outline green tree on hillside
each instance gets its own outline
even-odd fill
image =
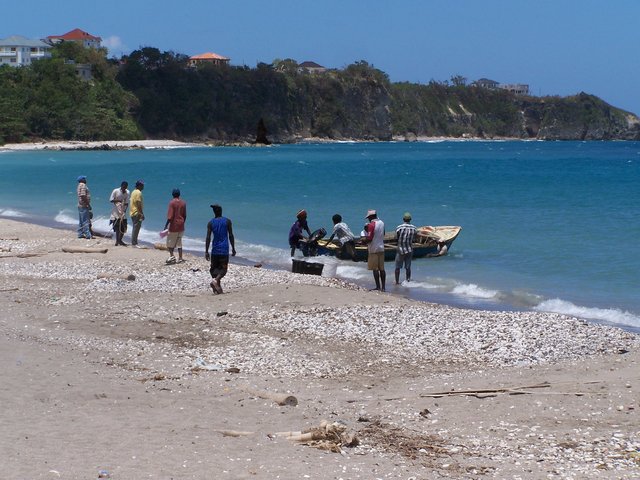
[[[42,139],[84,140],[130,139],[141,137],[139,131],[128,111],[137,104],[137,99],[123,89],[115,80],[116,68],[106,60],[103,52],[85,48],[72,42],[65,42],[53,48],[52,58],[42,59],[29,66],[17,68],[7,66],[0,68],[0,91],[4,92],[0,99],[0,142]],[[91,64],[94,78],[88,82],[78,78],[75,66],[79,62]]]

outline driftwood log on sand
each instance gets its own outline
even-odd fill
[[[165,243],[154,243],[153,246],[155,249],[160,250],[167,251],[168,249]]]
[[[528,390],[532,389],[549,388],[551,385],[545,382],[538,384],[525,386],[506,388],[507,387],[482,389],[460,390],[455,390],[439,392],[433,392],[418,395],[424,398],[439,398],[447,396],[455,396],[459,395],[466,396],[474,396],[481,398],[492,396],[495,396],[500,393],[506,393],[511,395],[530,394]]]
[[[265,399],[272,400],[281,406],[295,406],[299,403],[296,397],[292,395],[275,393],[251,388],[245,388],[244,390],[248,393],[254,396]]]
[[[132,281],[136,279],[135,275],[133,274],[119,274],[105,273],[101,273],[97,275],[98,280],[99,279],[115,279]]]
[[[222,434],[223,436],[228,437],[238,437],[249,436],[255,434],[256,432],[247,431],[227,430],[214,430],[217,432]]]
[[[318,426],[302,431],[276,432],[274,436],[283,437],[292,441],[308,445],[317,448],[338,453],[342,453],[342,447],[353,447],[359,445],[359,440],[356,434],[348,431],[347,426],[339,422],[329,422],[323,419]]]
[[[62,251],[66,253],[101,253],[103,254],[108,252],[108,248],[88,247],[82,247],[68,246],[62,248]]]
[[[47,252],[35,252],[31,253],[25,253],[5,255],[0,255],[0,258],[26,258],[33,257],[42,256],[47,254]]]

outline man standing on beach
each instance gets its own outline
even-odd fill
[[[166,262],[168,264],[172,264],[176,263],[176,259],[174,255],[174,249],[177,248],[179,256],[178,262],[183,262],[182,243],[187,215],[186,202],[180,198],[181,191],[175,187],[172,192],[172,200],[169,202],[167,216],[167,220],[164,229],[168,229],[167,246],[170,255]]]
[[[397,250],[395,260],[395,283],[399,285],[400,271],[404,264],[406,275],[406,281],[409,282],[411,277],[411,266],[413,250],[412,245],[416,235],[417,228],[410,223],[412,218],[410,212],[405,212],[403,216],[403,223],[396,228]]]
[[[110,197],[110,201],[113,205],[110,219],[110,223],[115,233],[116,238],[115,245],[118,246],[126,246],[122,239],[127,230],[127,224],[126,213],[129,203],[130,193],[128,189],[128,182],[122,181],[120,187],[113,190]]]
[[[77,189],[78,205],[79,219],[78,238],[92,239],[91,230],[91,218],[92,214],[90,202],[91,198],[89,189],[86,184],[86,176],[80,175],[77,179],[78,184]]]
[[[386,274],[384,264],[384,224],[377,216],[376,210],[368,210],[366,217],[369,222],[366,226],[365,230],[366,234],[365,241],[368,245],[368,269],[372,270],[377,290],[385,292]]]
[[[138,245],[138,237],[141,225],[145,218],[143,211],[143,198],[142,191],[144,188],[144,182],[141,180],[137,180],[134,191],[131,193],[130,204],[130,214],[132,222],[132,236],[131,243],[134,247]]]
[[[212,279],[210,285],[214,293],[218,294],[222,294],[221,279],[227,274],[229,259],[229,246],[231,246],[231,256],[236,256],[235,243],[231,220],[222,216],[222,207],[216,204],[211,205],[214,213],[214,218],[209,221],[207,225],[206,243],[205,250],[205,259],[211,262],[210,272]],[[211,252],[209,254],[209,246],[213,237]]]

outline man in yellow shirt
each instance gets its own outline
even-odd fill
[[[138,246],[138,235],[141,228],[142,221],[145,219],[143,211],[143,198],[142,191],[144,188],[144,182],[141,180],[137,180],[134,191],[131,193],[130,202],[130,214],[132,221],[132,246]]]

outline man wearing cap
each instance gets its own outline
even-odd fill
[[[91,228],[91,217],[92,215],[90,201],[90,191],[86,184],[86,176],[80,175],[77,179],[78,184],[77,189],[78,205],[79,219],[78,238],[92,239]]]
[[[168,207],[167,218],[164,229],[168,229],[167,246],[169,253],[169,257],[165,263],[172,264],[176,263],[176,259],[174,255],[174,249],[178,249],[179,258],[177,262],[183,262],[182,249],[182,238],[184,234],[185,226],[187,215],[186,202],[180,198],[181,191],[176,187],[172,192],[172,199],[169,203]]]
[[[295,249],[299,248],[305,252],[304,245],[305,238],[302,231],[306,231],[310,237],[311,236],[311,232],[307,222],[307,211],[303,209],[296,214],[297,219],[292,226],[289,233],[289,244],[291,248],[291,257],[293,257],[295,253]]]
[[[410,223],[412,218],[410,212],[405,212],[403,216],[403,223],[396,228],[397,250],[395,260],[395,280],[396,284],[399,284],[400,272],[401,268],[404,266],[406,274],[406,281],[409,282],[411,277],[411,265],[413,249],[412,247],[416,234],[417,228]]]
[[[110,219],[110,223],[115,233],[116,238],[115,245],[118,246],[126,246],[122,239],[127,230],[127,224],[126,213],[129,203],[130,193],[128,189],[128,182],[122,181],[120,187],[113,190],[110,197],[110,201],[113,205]]]
[[[384,224],[377,216],[376,210],[368,210],[366,217],[370,222],[365,226],[365,241],[368,245],[368,269],[372,270],[377,290],[385,292],[386,274],[384,264]]]
[[[130,215],[132,222],[132,228],[131,243],[134,247],[138,245],[138,237],[141,225],[145,218],[143,211],[143,198],[142,191],[144,188],[144,182],[141,180],[137,180],[134,191],[131,193],[130,204]]]
[[[205,259],[211,262],[210,272],[212,279],[210,285],[214,293],[218,294],[222,294],[221,279],[227,274],[229,259],[229,246],[231,246],[231,256],[236,256],[235,244],[231,220],[222,216],[222,207],[216,204],[211,205],[214,213],[214,218],[209,221],[207,225],[207,230],[205,252]],[[213,237],[211,252],[209,254],[209,246]]]

